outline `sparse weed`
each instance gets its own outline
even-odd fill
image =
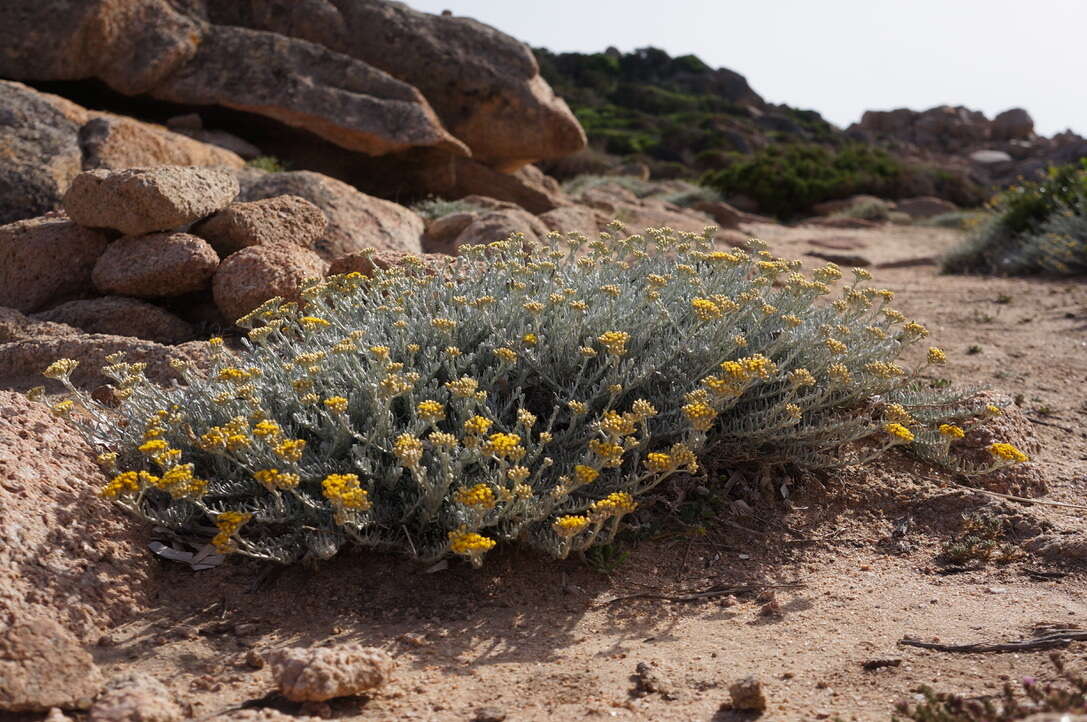
[[[625,238],[615,224],[595,242],[575,233],[529,249],[520,238],[468,248],[448,268],[437,270],[414,256],[369,278],[356,273],[315,281],[302,291],[302,305],[273,298],[237,323],[251,330],[238,353],[211,339],[212,367],[205,372],[175,364],[188,385],[165,388],[147,382],[141,366],[113,356],[103,371],[116,381],[119,408],[103,408],[69,382],[76,361],[58,360],[45,373],[66,385],[73,397],[54,406],[55,413],[83,424],[112,479],[101,493],[144,520],[194,538],[212,521],[217,549],[281,562],[333,556],[344,544],[403,552],[428,561],[454,553],[478,565],[498,540],[526,544],[559,557],[610,542],[640,497],[671,476],[682,484],[706,453],[735,467],[773,465],[812,469],[862,464],[900,446],[925,459],[979,474],[1027,458],[1009,444],[991,445],[992,464],[964,469],[953,442],[987,414],[1001,412],[971,401],[972,391],[933,390],[918,374],[946,359],[937,347],[913,370],[897,360],[929,332],[891,307],[893,292],[865,286],[870,274],[858,268],[833,302],[826,298],[843,274],[833,263],[804,276],[798,262],[775,258],[754,241],[750,251],[716,249],[709,231],[699,236],[658,229]]]
[[[1007,521],[996,516],[983,514],[964,515],[962,525],[956,538],[944,544],[940,557],[944,563],[961,566],[974,562],[983,563],[991,561],[1001,564],[1005,564],[1020,558],[1023,553],[1021,549],[1004,541],[1007,531]]]
[[[895,712],[904,716],[892,718],[920,722],[1010,722],[1042,715],[1047,719],[1058,719],[1047,717],[1045,713],[1081,715],[1087,713],[1087,678],[1083,673],[1068,669],[1059,653],[1054,653],[1049,656],[1058,680],[1044,684],[1031,677],[1022,678],[1018,691],[1011,683],[1005,683],[1002,693],[995,697],[971,697],[950,693],[937,693],[926,685],[917,690],[922,699],[915,703],[901,702]]]
[[[485,210],[480,206],[465,200],[447,200],[435,197],[431,197],[411,205],[411,209],[427,220],[434,220],[457,212],[477,212]]]
[[[248,161],[247,166],[272,173],[286,172],[289,168],[288,164],[274,156],[259,156]]]

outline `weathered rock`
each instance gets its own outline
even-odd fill
[[[35,315],[35,320],[52,322],[77,328],[88,333],[130,336],[165,344],[177,344],[194,339],[194,330],[192,326],[163,308],[131,298],[111,296],[92,299],[71,301]]]
[[[415,88],[363,62],[309,42],[238,27],[214,26],[204,30],[197,53],[185,66],[150,92],[157,98],[183,104],[198,105],[214,104],[267,116],[292,126],[303,128],[343,148],[373,155],[381,155],[420,146],[437,148],[452,154],[467,155],[469,150],[444,128],[421,93]]]
[[[398,252],[385,251],[374,253],[357,253],[342,257],[333,262],[329,269],[329,275],[336,275],[354,273],[370,276],[375,268],[386,269],[396,266],[404,266],[416,268],[422,273],[443,276],[449,272],[455,260],[453,256],[440,253],[430,253],[421,255]]]
[[[169,166],[242,167],[246,162],[238,155],[215,145],[210,145],[158,126],[115,115],[100,113],[83,125],[79,132],[79,141],[83,154],[83,168],[123,169],[136,167]]]
[[[591,238],[595,236],[599,228],[595,214],[591,208],[578,205],[572,205],[554,209],[538,216],[538,217],[550,231],[554,231],[562,233],[579,232]]]
[[[585,134],[567,106],[540,77],[537,63],[528,46],[473,19],[420,13],[402,4],[369,0],[333,3],[319,0],[277,5],[259,1],[214,0],[207,5],[213,22],[256,28],[299,37],[362,60],[421,90],[450,132],[469,146],[476,160],[508,172],[535,160],[565,156],[586,146]]]
[[[98,639],[104,628],[121,623],[144,610],[151,596],[150,574],[154,568],[139,542],[139,527],[115,512],[96,492],[106,480],[94,460],[96,453],[79,431],[51,414],[49,408],[10,391],[0,391],[0,540],[0,710],[46,711],[51,707],[88,708],[103,679],[82,645],[89,639]],[[56,344],[48,355],[46,365],[71,350],[71,339],[52,339]],[[0,344],[0,377],[9,377],[6,350],[18,343]]]
[[[78,125],[44,95],[20,83],[0,80],[0,190],[0,225],[40,215],[57,207],[67,187],[82,168],[82,158],[77,139]],[[5,12],[0,9],[0,25]]]
[[[225,318],[234,321],[243,316],[270,298],[277,296],[296,301],[303,281],[310,278],[319,278],[325,276],[326,264],[315,252],[293,245],[271,245],[251,246],[229,256],[224,260],[215,274],[212,285],[215,302]]]
[[[421,192],[449,199],[461,199],[469,195],[481,195],[516,204],[531,213],[539,214],[570,203],[557,181],[545,175],[536,166],[526,166],[513,173],[500,172],[473,159],[457,158],[427,166],[421,170],[413,185]]]
[[[111,681],[95,701],[88,714],[88,722],[177,722],[184,717],[182,711],[167,688],[155,678],[143,673],[135,673]]]
[[[15,712],[38,712],[57,707],[86,709],[101,687],[102,675],[89,654],[70,631],[48,617],[45,610],[21,608],[17,616],[4,620],[0,614],[0,711]]]
[[[6,385],[17,386],[34,385],[46,383],[40,373],[57,358],[71,358],[81,362],[72,377],[73,381],[79,387],[92,389],[113,382],[99,370],[107,364],[106,357],[117,352],[125,353],[127,362],[143,362],[149,364],[145,375],[154,382],[167,384],[180,379],[179,375],[169,364],[174,359],[187,362],[197,369],[203,368],[207,362],[205,350],[199,341],[170,346],[131,337],[96,334],[78,334],[76,335],[34,337],[0,344],[0,377]]]
[[[184,233],[154,233],[149,235],[124,237],[112,243],[99,258],[92,272],[94,286],[102,293],[143,297],[177,296],[205,288],[219,264],[219,257],[208,243],[199,237]]]
[[[246,161],[252,160],[262,155],[261,149],[246,140],[226,131],[210,129],[191,130],[182,128],[175,131],[179,134],[184,135],[203,144],[219,147],[236,155]]]
[[[347,184],[319,173],[304,171],[262,174],[248,173],[238,174],[242,185],[241,200],[252,201],[285,195],[293,195],[306,199],[323,211],[329,222],[323,236],[315,244],[314,249],[328,261],[370,247],[385,250],[421,253],[420,240],[424,230],[424,221],[418,214],[400,205],[364,194]]]
[[[79,296],[92,290],[91,273],[98,259],[107,250],[108,238],[98,232],[80,227],[63,216],[53,216],[30,219],[0,226],[0,306],[6,306],[25,311],[34,311],[47,305]]]
[[[72,722],[72,718],[64,714],[62,710],[57,707],[50,708],[50,709],[43,722]]]
[[[743,217],[741,212],[727,203],[720,201],[701,201],[692,206],[693,209],[705,213],[713,218],[718,227],[724,229],[738,229]]]
[[[456,246],[455,241],[462,231],[470,225],[477,217],[476,213],[462,211],[449,214],[436,219],[428,223],[424,234],[421,239],[421,245],[424,252],[438,252],[451,253],[455,251]]]
[[[136,168],[118,171],[101,169],[84,172],[76,177],[63,199],[64,208],[72,220],[85,227],[114,229],[130,236],[175,229],[205,217],[227,206],[238,194],[238,183],[228,171],[206,168],[164,166],[151,168]]]
[[[429,250],[455,255],[460,246],[468,244],[483,244],[506,239],[514,233],[523,234],[527,242],[534,245],[550,230],[541,220],[522,210],[497,210],[480,214],[459,234],[450,248],[433,248]]]
[[[729,686],[732,708],[736,710],[755,711],[760,712],[765,711],[767,704],[761,682],[753,677],[748,677]]]
[[[921,196],[923,197],[910,198],[897,201],[895,210],[905,213],[914,219],[928,218],[942,214],[957,211],[958,207],[951,202],[931,196]]]
[[[834,216],[826,217],[820,216],[803,220],[802,225],[818,226],[818,227],[842,229],[861,229],[876,228],[880,226],[879,222],[859,218],[855,218],[844,216]]]
[[[124,95],[148,94],[169,101],[195,105],[222,105],[261,114],[304,129],[346,148],[376,155],[417,146],[437,147],[451,153],[468,154],[465,146],[448,133],[418,90],[361,61],[302,40],[235,27],[211,26],[203,17],[202,3],[172,3],[167,0],[90,0],[72,8],[66,0],[10,0],[3,6],[5,52],[0,55],[0,75],[25,80],[76,80],[96,77]]]
[[[288,699],[295,702],[322,701],[344,696],[353,696],[372,691],[385,685],[391,677],[395,664],[391,656],[383,650],[351,644],[336,648],[293,648],[277,650],[265,656],[280,692]]]
[[[1028,112],[1021,108],[1014,108],[1003,112],[994,117],[991,127],[991,137],[995,140],[1028,140],[1034,136],[1034,121]]]
[[[62,323],[55,323],[33,319],[14,309],[0,306],[0,343],[50,336],[66,336],[77,335],[80,330]]]
[[[194,227],[192,231],[209,242],[222,257],[249,246],[281,243],[290,244],[312,249],[317,241],[323,236],[329,221],[319,207],[299,196],[285,195],[257,201],[235,203]]]

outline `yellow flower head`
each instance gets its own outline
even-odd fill
[[[996,459],[1012,462],[1024,462],[1029,461],[1029,457],[1013,445],[1008,443],[992,443],[987,448],[988,452]]]
[[[719,306],[710,299],[702,298],[696,298],[691,301],[691,306],[696,316],[703,321],[709,321],[722,317],[722,312]]]
[[[463,487],[456,492],[454,496],[455,501],[466,506],[488,510],[494,508],[496,501],[494,491],[486,484],[481,483],[470,487]]]
[[[683,413],[696,431],[706,431],[712,426],[713,422],[717,415],[717,411],[706,403],[699,401],[682,406]]]
[[[597,340],[604,346],[608,353],[617,356],[621,356],[627,353],[626,345],[630,339],[630,334],[626,332],[616,331],[609,331],[599,336]]]
[[[589,526],[590,521],[587,517],[578,515],[566,515],[557,518],[552,524],[552,530],[559,536],[565,538],[570,538],[575,536]]]
[[[945,352],[937,347],[930,347],[928,351],[927,357],[929,364],[944,364],[947,359]]]
[[[440,402],[432,400],[425,400],[417,403],[417,412],[420,418],[425,421],[430,422],[441,420],[445,417],[445,411],[444,407]]]
[[[671,456],[667,453],[655,452],[647,455],[645,461],[645,466],[651,471],[659,473],[673,469],[673,461]]]
[[[75,369],[79,364],[79,361],[67,358],[63,358],[55,361],[46,368],[42,373],[43,376],[53,379],[58,379],[67,378]]]
[[[449,532],[450,550],[457,554],[468,557],[474,566],[481,565],[482,556],[497,544],[494,540],[473,532],[469,532],[463,527],[457,530]]]
[[[418,467],[423,453],[423,444],[419,439],[409,434],[405,433],[398,436],[394,444],[393,451],[398,458],[402,466],[411,469]]]
[[[575,465],[574,470],[574,477],[579,484],[586,484],[591,483],[599,477],[599,471],[591,467],[584,465]]]
[[[915,438],[913,433],[906,427],[898,423],[889,423],[884,425],[883,430],[894,439],[900,440],[906,442],[912,442]]]
[[[960,439],[965,437],[965,431],[960,427],[955,425],[945,424],[941,424],[938,428],[940,434],[951,439]]]
[[[494,422],[484,417],[476,415],[464,422],[464,428],[467,433],[478,435],[482,435],[486,433]]]
[[[326,408],[335,413],[344,413],[347,411],[349,403],[345,397],[339,396],[335,396],[324,399],[323,403]]]
[[[495,350],[495,355],[499,357],[500,360],[505,363],[511,364],[515,363],[518,357],[517,352],[507,347],[500,347]]]
[[[483,446],[484,452],[499,458],[509,458],[514,460],[520,459],[525,453],[524,448],[520,446],[521,437],[517,434],[497,433],[491,435]]]

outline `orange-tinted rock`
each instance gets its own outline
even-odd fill
[[[224,260],[215,274],[212,285],[215,302],[225,318],[234,321],[243,316],[270,298],[277,296],[296,301],[304,279],[323,277],[327,265],[315,252],[297,246],[278,244],[274,245],[251,246],[229,256]]]
[[[70,218],[84,227],[114,229],[130,236],[175,229],[206,217],[228,205],[238,194],[238,183],[232,174],[224,170],[175,166],[163,166],[113,171],[102,169],[85,172],[76,177],[64,197],[63,205]]]
[[[186,233],[156,233],[149,235],[123,238],[113,242],[99,258],[92,272],[93,285],[102,293],[143,297],[178,296],[205,288],[219,264],[219,258],[212,247],[202,239]]]
[[[35,315],[35,320],[52,322],[77,328],[88,333],[129,336],[166,344],[175,344],[194,339],[194,330],[192,326],[168,311],[158,306],[131,298],[111,296],[92,299],[71,301]]]
[[[91,273],[99,258],[106,251],[108,240],[102,233],[80,227],[62,216],[28,219],[0,227],[0,305],[15,308],[25,312],[34,311],[54,303],[82,295],[92,290]]]
[[[194,227],[192,231],[209,242],[222,257],[249,246],[281,243],[297,245],[306,248],[312,248],[323,235],[328,225],[328,220],[319,207],[299,196],[283,195],[257,201],[235,203]]]

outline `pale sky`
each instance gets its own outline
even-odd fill
[[[436,13],[446,9],[485,22],[523,41],[555,51],[598,52],[612,45],[624,51],[651,45],[675,55],[696,54],[713,67],[726,67],[744,75],[753,89],[768,101],[816,110],[841,128],[859,119],[865,109],[927,108],[943,104],[964,105],[990,116],[1012,107],[1023,107],[1034,117],[1037,131],[1047,136],[1068,128],[1087,136],[1087,0],[462,0],[406,0],[413,8]]]

